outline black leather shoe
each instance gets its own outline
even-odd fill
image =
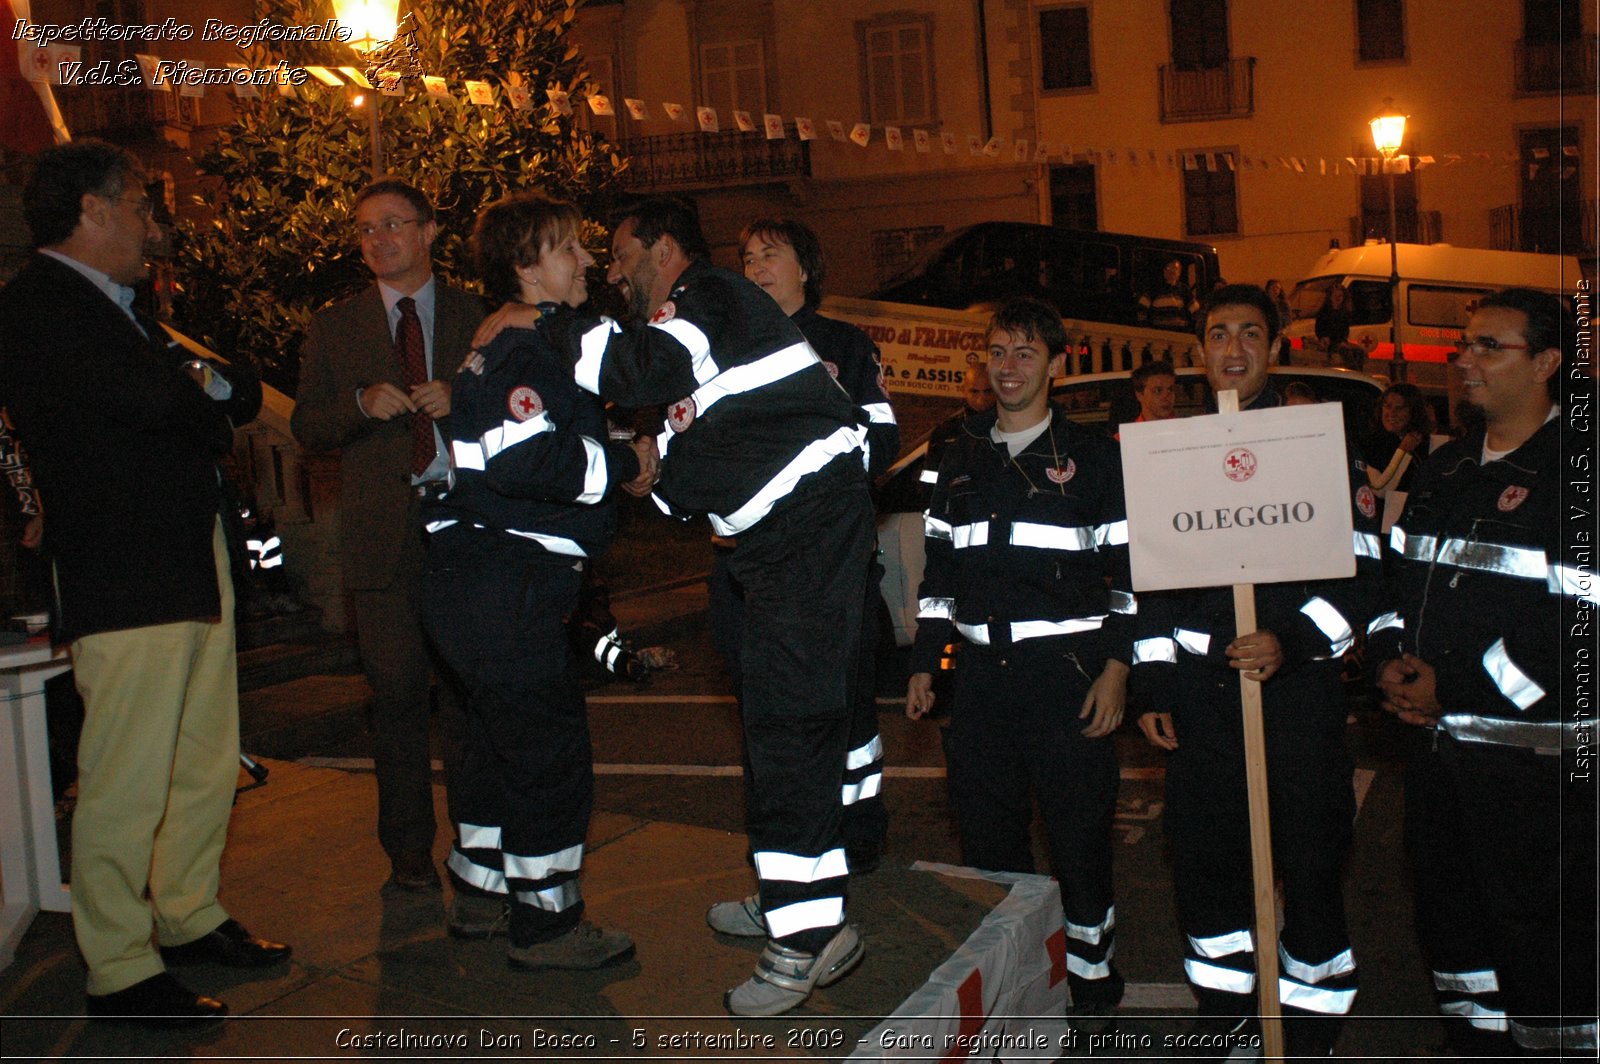
[[[237,968],[265,967],[287,960],[292,951],[290,946],[254,937],[236,921],[230,918],[208,934],[195,941],[176,946],[162,947],[160,951],[165,962],[170,966],[183,966],[208,963]]]
[[[441,880],[430,853],[426,851],[409,851],[392,856],[392,873],[384,888],[413,892],[438,892],[442,890]]]
[[[224,1002],[192,992],[168,973],[163,972],[124,989],[103,995],[87,995],[87,1012],[90,1017],[115,1019],[157,1026],[194,1026],[220,1022],[229,1012]]]

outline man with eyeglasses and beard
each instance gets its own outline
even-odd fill
[[[1454,364],[1465,403],[1482,416],[1483,428],[1429,456],[1389,541],[1391,607],[1370,625],[1370,651],[1386,709],[1417,728],[1407,766],[1404,835],[1416,902],[1416,924],[1452,1049],[1463,1055],[1594,1053],[1596,1046],[1596,794],[1593,773],[1584,765],[1597,726],[1593,705],[1563,700],[1563,639],[1593,649],[1592,507],[1581,524],[1563,506],[1564,480],[1589,481],[1593,472],[1562,459],[1587,453],[1574,431],[1563,428],[1557,386],[1565,357],[1577,344],[1573,319],[1557,297],[1525,289],[1509,289],[1484,299],[1465,330]]]

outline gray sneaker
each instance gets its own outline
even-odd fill
[[[449,934],[453,937],[470,940],[483,940],[499,935],[503,936],[509,933],[510,921],[510,903],[504,899],[457,893],[453,899],[447,925]]]
[[[741,900],[715,903],[709,910],[706,917],[708,925],[717,932],[740,937],[764,937],[769,934],[760,909],[758,895],[753,894]]]
[[[864,947],[854,926],[844,925],[817,955],[789,949],[769,940],[759,959],[755,972],[749,980],[726,993],[724,1003],[729,1012],[743,1016],[771,1016],[781,1014],[803,1003],[814,988],[828,986],[842,978],[858,964],[864,955]]]
[[[627,933],[604,930],[586,921],[582,921],[569,931],[553,939],[522,947],[513,945],[507,952],[509,967],[520,970],[560,969],[569,970],[589,970],[626,960],[634,955],[635,945]]]

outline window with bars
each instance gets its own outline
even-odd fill
[[[1186,233],[1191,236],[1201,236],[1235,234],[1239,232],[1236,174],[1233,164],[1237,159],[1236,151],[1211,149],[1183,152],[1183,190]]]
[[[875,124],[915,125],[931,123],[935,118],[932,79],[931,18],[918,17],[860,23],[858,29],[861,43],[865,105],[869,121]]]
[[[762,42],[758,40],[729,40],[700,45],[702,104],[718,109],[726,126],[731,126],[731,111],[747,110],[759,121],[759,116],[766,111],[764,58]]]
[[[943,226],[929,226],[872,231],[870,239],[872,264],[875,277],[881,282],[888,280],[912,264],[921,250],[944,235]]]
[[[1040,62],[1040,91],[1053,91],[1092,88],[1094,84],[1090,32],[1089,9],[1083,5],[1042,9],[1038,11],[1038,31]]]

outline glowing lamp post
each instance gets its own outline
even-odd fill
[[[366,54],[376,47],[393,39],[398,25],[398,0],[334,0],[335,16],[341,26],[351,30],[352,38],[348,43],[359,53]],[[379,93],[373,92],[367,102],[372,176],[375,181],[382,177],[385,169],[384,165],[379,108]]]
[[[1407,116],[1394,110],[1392,99],[1386,98],[1383,111],[1369,121],[1375,146],[1383,157],[1388,180],[1389,220],[1389,241],[1391,252],[1391,342],[1393,353],[1392,379],[1398,382],[1406,380],[1406,368],[1398,323],[1401,312],[1400,299],[1400,278],[1398,270],[1396,198],[1396,180],[1393,162],[1403,142]]]

